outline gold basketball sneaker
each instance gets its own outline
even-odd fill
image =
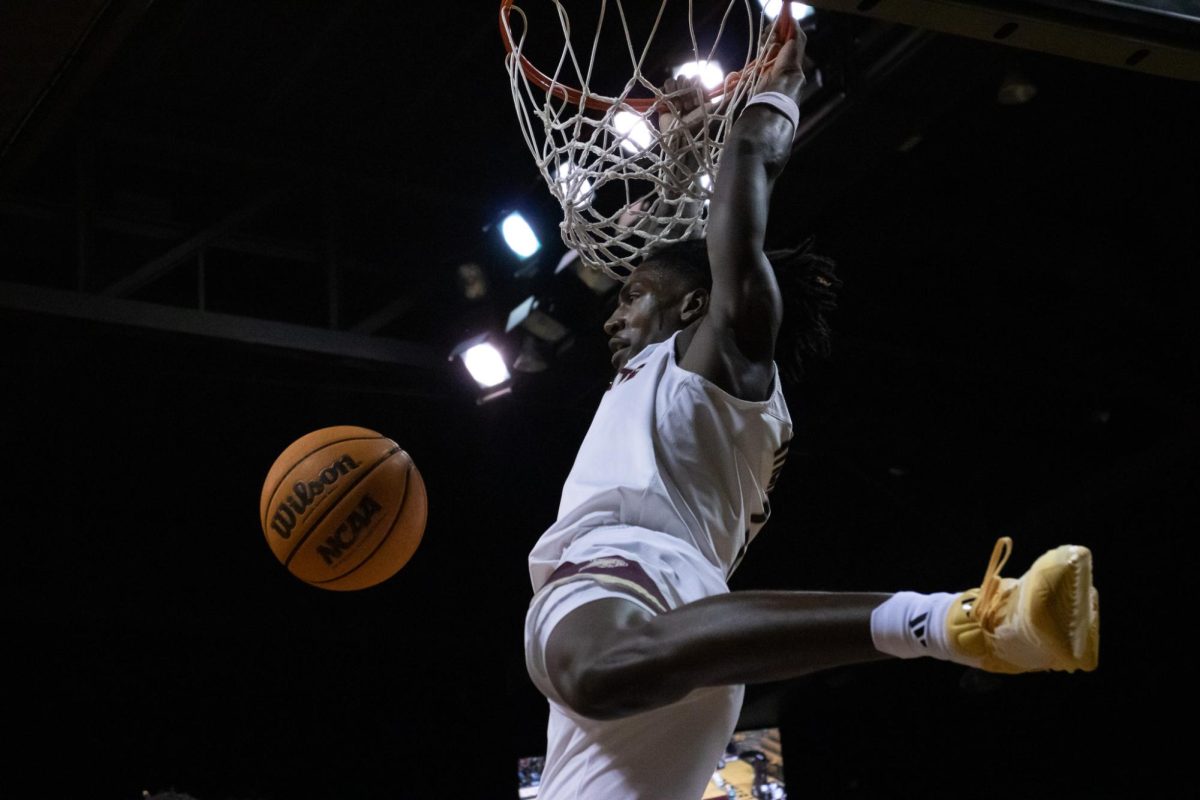
[[[1092,560],[1089,548],[1065,544],[1042,555],[1020,579],[1002,578],[998,575],[1011,553],[1012,541],[1008,536],[998,539],[981,587],[957,596],[946,617],[946,633],[955,661],[992,672],[1013,673],[1050,670],[1067,671],[1093,671],[1098,663],[1099,617],[1098,594],[1092,583]]]

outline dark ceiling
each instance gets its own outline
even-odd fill
[[[6,571],[11,755],[5,794],[131,798],[174,787],[203,800],[515,796],[514,760],[544,748],[545,705],[523,674],[520,630],[529,589],[524,557],[557,508],[558,492],[608,376],[600,322],[610,301],[560,272],[554,212],[515,124],[492,5],[432,4],[418,12],[394,2],[65,2],[0,6],[0,421],[12,514]],[[977,584],[996,535],[1015,537],[1014,575],[1046,548],[1072,540],[1095,550],[1105,623],[1099,672],[999,680],[939,663],[880,664],[750,690],[744,725],[782,725],[789,782],[798,797],[881,797],[998,796],[1129,796],[1183,780],[1186,747],[1160,725],[1195,700],[1183,656],[1200,487],[1199,123],[1197,83],[838,13],[821,12],[810,48],[826,84],[772,205],[771,244],[814,234],[845,277],[832,358],[786,392],[802,438],[778,486],[774,518],[734,579],[732,588],[956,590]],[[263,476],[280,449],[304,432],[332,424],[364,424],[397,440],[412,454],[430,489],[430,527],[414,561],[386,585],[346,595],[315,591],[286,574],[264,546],[254,513]],[[573,329],[572,345],[504,397],[480,406],[446,354],[463,337],[502,327],[511,308],[535,294]],[[493,225],[507,209],[525,209],[544,234],[545,254],[519,269],[496,244]],[[462,296],[456,269],[469,260],[483,265],[491,291],[479,301]],[[1037,89],[1026,104],[998,103],[1001,87],[1022,80]]]

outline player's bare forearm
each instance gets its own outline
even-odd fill
[[[765,142],[763,132],[777,127],[780,123],[790,128],[789,123],[777,114],[752,106],[739,120],[724,151],[711,205],[707,234],[709,255],[713,273],[714,295],[728,289],[732,295],[737,287],[732,285],[742,274],[759,266],[766,232],[769,202],[775,176],[786,161],[786,153],[779,153],[779,146]],[[768,168],[769,163],[776,167],[773,171]],[[775,157],[768,163],[768,155]]]
[[[711,309],[738,333],[739,342],[755,343],[765,338],[773,342],[774,329],[763,332],[754,326],[754,321],[764,319],[764,311],[776,311],[770,327],[777,328],[778,306],[765,307],[762,298],[776,294],[774,275],[763,253],[770,200],[775,181],[788,161],[795,132],[792,120],[771,106],[751,103],[742,113],[734,125],[723,151],[710,210],[707,238],[713,281]],[[784,44],[775,60],[763,90],[783,93],[798,103],[804,82],[802,66],[805,41],[803,33],[797,28],[795,37]],[[745,329],[744,320],[751,320],[750,329]]]
[[[550,659],[574,646],[573,658],[563,660],[557,686],[570,706],[583,715],[601,719],[627,716],[675,702],[694,690],[703,687],[784,680],[827,668],[883,658],[873,645],[870,632],[870,612],[887,598],[887,594],[760,591],[731,593],[703,599],[658,616],[629,617],[632,604],[619,600],[599,602],[582,607],[562,622],[552,638]]]

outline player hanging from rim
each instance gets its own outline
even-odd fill
[[[746,683],[784,680],[827,668],[892,657],[930,656],[993,672],[1094,669],[1098,660],[1098,610],[1088,549],[1067,544],[1041,556],[1020,580],[998,577],[1012,542],[1000,539],[979,589],[943,594],[729,591],[725,582],[769,514],[768,494],[786,457],[792,427],[775,363],[775,345],[784,312],[775,273],[763,250],[770,192],[791,151],[801,87],[805,36],[800,30],[780,51],[765,86],[736,121],[721,159],[705,240],[672,245],[650,254],[623,284],[618,307],[606,323],[617,373],[598,410],[563,490],[558,520],[540,539],[528,559],[535,592],[526,621],[526,659],[531,678],[550,703],[547,756],[539,797],[545,799],[697,800],[735,728]],[[803,253],[799,267],[813,298],[800,310],[810,352],[827,334],[823,317],[837,283],[826,261]]]

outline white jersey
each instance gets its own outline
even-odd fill
[[[711,687],[694,691],[677,703],[621,719],[597,722],[575,714],[559,700],[545,668],[544,649],[555,624],[580,605],[617,595],[657,613],[727,591],[727,580],[771,512],[768,497],[785,459],[793,428],[776,373],[770,398],[757,402],[738,399],[676,363],[675,336],[646,348],[621,369],[601,402],[564,487],[557,521],[543,534],[528,557],[534,595],[526,622],[526,661],[532,679],[550,702],[547,755],[539,796],[549,800],[611,798],[626,800],[698,800],[734,730],[742,702],[743,686]]]
[[[647,346],[621,369],[602,400],[564,486],[557,520],[542,536],[528,557],[533,590],[539,590],[559,565],[566,550],[587,533],[600,546],[600,528],[630,526],[657,531],[678,541],[670,544],[695,552],[724,583],[731,575],[748,546],[770,515],[769,494],[786,458],[793,427],[776,372],[770,397],[764,401],[748,401],[733,397],[703,377],[680,367],[676,361],[675,335],[663,342]]]

